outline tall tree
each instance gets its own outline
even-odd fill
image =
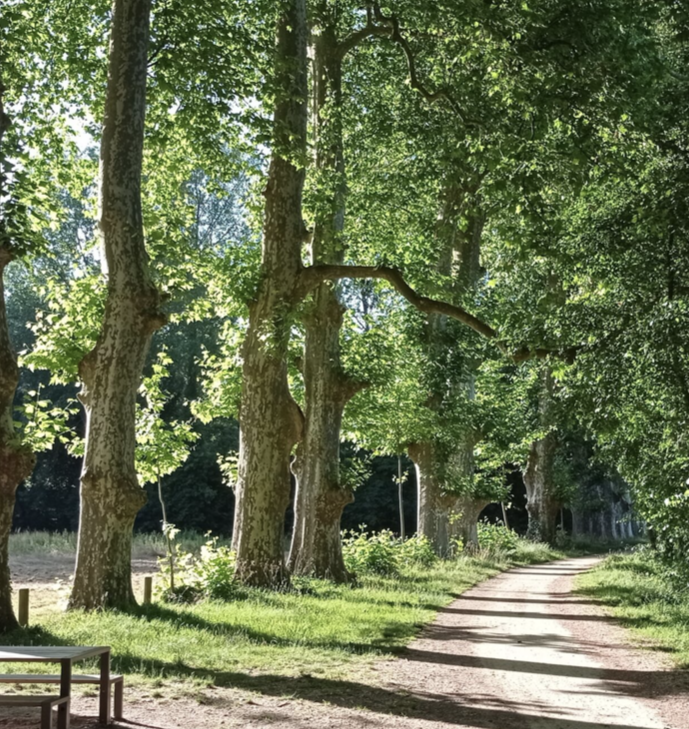
[[[554,381],[551,369],[547,365],[542,368],[537,396],[538,426],[543,434],[531,443],[523,476],[527,498],[527,511],[529,516],[528,533],[530,538],[552,544],[555,539],[557,514],[562,504],[558,497],[555,479],[555,461],[557,445],[557,436],[554,419]]]
[[[96,347],[83,358],[78,368],[83,384],[80,396],[88,418],[81,481],[81,509],[75,578],[69,604],[71,608],[125,607],[134,602],[131,580],[131,543],[134,518],[145,501],[135,470],[135,413],[136,399],[150,337],[166,320],[160,309],[159,294],[149,275],[141,208],[141,183],[151,0],[114,0],[108,64],[108,76],[101,148],[99,190],[99,220],[107,285],[106,309]]]
[[[18,625],[12,609],[11,593],[11,582],[8,558],[9,537],[17,487],[33,471],[34,457],[30,449],[23,446],[14,426],[14,398],[19,376],[16,356],[11,346],[6,310],[4,283],[5,267],[12,261],[16,254],[10,222],[7,218],[11,208],[7,201],[8,191],[6,187],[7,159],[4,142],[10,123],[10,117],[5,113],[3,101],[5,90],[0,76],[0,632],[13,629]]]
[[[343,413],[347,402],[366,384],[347,373],[343,367],[340,340],[344,309],[338,282],[323,282],[312,294],[304,309],[305,344],[303,362],[305,409],[304,433],[292,469],[297,479],[294,529],[288,566],[294,574],[315,576],[345,583],[349,577],[341,554],[340,521],[343,509],[353,498],[352,492],[341,483],[339,454]],[[371,23],[343,37],[339,25],[342,8],[329,0],[319,0],[313,9],[311,23],[313,42],[313,122],[315,141],[315,162],[313,176],[314,220],[311,245],[311,261],[314,265],[327,263],[341,264],[345,257],[344,223],[345,219],[346,175],[343,142],[343,64],[346,53],[373,34],[388,31]]]
[[[288,579],[284,561],[283,528],[291,488],[289,464],[291,451],[302,435],[303,417],[289,390],[287,375],[287,352],[295,307],[304,295],[300,292],[301,254],[307,231],[302,216],[302,196],[306,159],[307,97],[307,25],[305,0],[282,0],[278,22],[274,72],[275,98],[272,154],[266,187],[260,286],[255,299],[250,305],[249,324],[243,347],[243,377],[240,412],[240,445],[233,540],[237,556],[237,575],[245,583],[259,585],[277,585]]]
[[[427,537],[438,553],[444,556],[452,552],[454,538],[459,537],[467,548],[477,543],[476,522],[480,512],[489,501],[474,493],[474,449],[477,439],[476,427],[468,411],[475,396],[475,382],[476,356],[472,360],[471,347],[456,347],[464,332],[451,331],[451,325],[444,316],[430,315],[427,320],[424,345],[431,373],[427,404],[438,420],[439,429],[426,440],[409,444],[408,451],[416,466],[418,490],[418,532]],[[446,296],[459,304],[473,299],[481,276],[480,245],[485,215],[482,210],[476,181],[451,169],[443,187],[436,231],[439,271],[447,282]],[[447,359],[454,346],[457,356]]]

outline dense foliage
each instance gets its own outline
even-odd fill
[[[136,529],[187,528],[233,536],[241,578],[251,584],[285,586],[284,537],[297,522],[309,557],[298,569],[346,582],[346,572],[391,574],[408,562],[432,564],[434,527],[456,542],[513,551],[516,539],[508,529],[477,521],[470,507],[493,503],[491,521],[511,516],[523,532],[522,472],[533,533],[542,536],[541,513],[561,528],[615,537],[638,535],[645,521],[659,552],[685,584],[689,573],[689,280],[687,131],[689,10],[659,1],[592,0],[582,6],[559,0],[514,3],[317,0],[195,1],[141,4],[150,19],[142,128],[143,156],[131,179],[140,180],[140,272],[160,306],[136,395],[119,419],[136,433],[136,453],[122,503],[143,489],[150,499],[136,514]],[[120,260],[105,243],[103,176],[97,161],[114,137],[104,112],[115,13],[123,3],[10,0],[0,10],[0,96],[4,135],[0,149],[0,247],[12,262],[2,269],[8,336],[20,356],[19,377],[0,455],[18,447],[38,453],[37,467],[17,492],[14,528],[76,529],[81,458],[90,446],[89,356],[104,346],[103,322],[115,317],[113,261]],[[211,544],[186,580],[192,590],[214,598],[236,566],[231,556]],[[338,577],[340,519],[347,530],[364,523],[379,534],[348,533]],[[432,538],[396,542],[405,526]],[[124,286],[134,307],[143,297]]]

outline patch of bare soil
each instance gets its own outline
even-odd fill
[[[45,555],[29,554],[10,555],[9,560],[14,589],[29,588],[34,596],[38,596],[38,604],[32,599],[32,607],[39,607],[65,600],[73,575],[76,555],[67,553],[43,554]],[[143,578],[147,575],[153,575],[158,571],[156,555],[151,554],[132,557],[133,584],[136,593],[143,594]]]
[[[600,607],[571,593],[573,576],[595,564],[595,559],[584,558],[513,570],[470,590],[443,611],[398,660],[377,664],[377,682],[337,681],[308,677],[236,675],[231,688],[207,687],[194,698],[167,699],[125,688],[126,720],[115,725],[123,729],[220,729],[225,727],[323,729],[327,728],[480,729],[687,729],[689,725],[689,674],[671,671],[663,656],[630,647],[628,634],[609,619]],[[79,697],[74,700],[72,726],[76,729],[94,729],[95,698]],[[25,728],[38,726],[37,716],[31,721],[26,713],[0,719],[0,727]]]

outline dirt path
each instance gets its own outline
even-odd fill
[[[411,644],[401,659],[377,665],[377,685],[306,677],[244,676],[236,689],[208,688],[198,695],[198,700],[141,698],[127,701],[125,727],[153,729],[219,729],[223,727],[324,728],[446,729],[689,729],[689,674],[671,672],[658,654],[629,647],[627,634],[609,620],[597,605],[571,594],[573,576],[595,564],[595,559],[577,559],[509,571],[471,590],[441,612],[436,622]],[[77,712],[92,713],[94,699],[78,698],[73,709]],[[73,727],[97,727],[75,717]],[[4,724],[0,719],[0,726],[29,727],[22,723]]]

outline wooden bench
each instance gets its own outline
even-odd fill
[[[61,677],[58,675],[34,674],[0,674],[0,684],[41,684],[48,683],[60,684]],[[113,715],[115,719],[123,719],[123,675],[110,675],[110,684],[113,689]],[[71,684],[95,684],[100,685],[100,675],[71,675]]]
[[[65,705],[67,714],[69,717],[69,708],[70,698],[68,697],[37,695],[0,695],[0,706],[7,706],[20,708],[37,706],[41,708],[41,729],[52,729],[53,724],[52,719],[53,713],[53,709],[61,705]]]

